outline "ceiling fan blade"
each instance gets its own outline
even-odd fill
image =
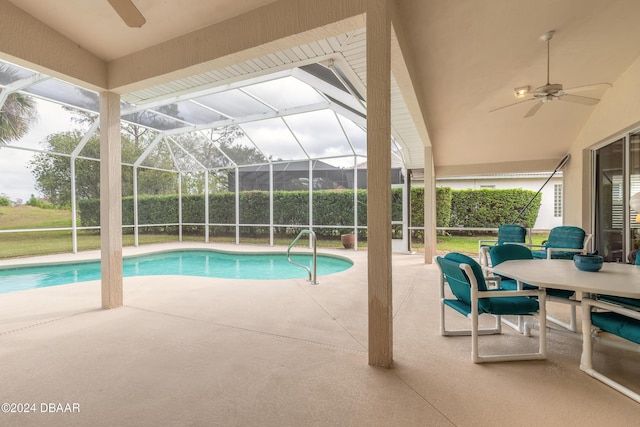
[[[589,85],[570,88],[568,88],[561,91],[564,93],[571,94],[579,92],[593,90],[606,89],[613,86],[609,83],[598,83],[600,84],[595,84]]]
[[[526,102],[532,101],[536,99],[535,98],[532,98],[528,99],[505,105],[504,106],[498,107],[489,111],[490,112],[498,111],[499,110],[516,105]]]
[[[582,104],[585,105],[594,105],[598,103],[599,99],[594,98],[575,95],[567,94],[562,94],[557,97],[559,100]]]
[[[144,17],[134,4],[132,0],[107,0],[122,19],[129,27],[134,27],[138,28],[144,26],[142,25],[146,23],[146,19]]]
[[[525,115],[524,118],[527,118],[532,116],[536,114],[537,112],[542,106],[544,102],[540,100],[540,101],[533,106]]]

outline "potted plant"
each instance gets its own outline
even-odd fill
[[[355,236],[354,232],[349,234],[342,234],[341,237],[341,241],[345,249],[350,249],[354,248],[355,242]]]

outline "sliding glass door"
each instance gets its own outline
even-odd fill
[[[629,153],[630,187],[629,198],[640,192],[640,133],[637,133],[629,135]],[[629,219],[628,252],[634,254],[640,247],[640,220],[639,213],[630,208],[629,207],[628,211],[629,215]],[[633,261],[631,258],[629,261]]]
[[[606,262],[620,262],[624,256],[623,240],[624,232],[623,226],[624,186],[624,152],[625,142],[623,138],[595,151],[596,184],[595,205],[595,216],[596,224],[595,242],[598,252]]]
[[[629,205],[629,198],[640,191],[640,133],[632,133],[609,144],[595,151],[595,234],[594,239],[597,250],[607,262],[633,262],[635,251],[640,248],[640,213],[631,209]]]

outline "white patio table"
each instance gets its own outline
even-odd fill
[[[574,290],[578,293],[585,293],[606,294],[634,298],[640,298],[640,267],[634,265],[615,263],[604,263],[602,269],[597,272],[587,272],[578,270],[574,265],[572,260],[543,259],[545,260],[521,260],[505,261],[492,268],[494,273],[509,277],[523,282],[543,288]]]
[[[505,261],[491,269],[494,273],[512,278],[542,288],[574,290],[577,298],[582,300],[583,312],[582,331],[583,345],[580,369],[597,379],[635,400],[640,402],[640,396],[635,392],[611,380],[593,369],[591,358],[592,351],[590,311],[592,307],[598,307],[622,313],[630,317],[640,319],[640,313],[609,304],[600,303],[590,294],[605,294],[640,299],[640,266],[616,263],[604,263],[602,269],[597,272],[587,272],[578,270],[572,260],[564,260],[547,259],[543,260],[521,260]]]

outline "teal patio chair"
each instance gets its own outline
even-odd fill
[[[547,315],[547,320],[573,332],[577,332],[576,311],[576,306],[580,304],[575,299],[575,292],[571,290],[553,289],[546,289],[547,300],[570,305],[570,319],[569,323]],[[506,244],[491,248],[489,255],[493,266],[496,266],[503,262],[511,260],[532,260],[533,256],[532,251],[526,246],[514,244]],[[510,290],[519,289],[523,289],[527,290],[538,289],[536,286],[519,282],[510,278],[501,276],[501,288]],[[502,320],[509,326],[523,333],[527,333],[526,326],[522,321],[522,317],[519,315],[517,325],[505,319]]]
[[[583,229],[573,226],[560,226],[552,229],[547,240],[540,245],[531,245],[532,249],[533,257],[537,259],[572,259],[576,253],[586,253],[591,234],[587,234]]]
[[[582,298],[583,346],[580,367],[586,373],[636,401],[640,403],[640,394],[603,374],[595,369],[592,362],[593,348],[593,342],[596,337],[592,332],[592,327],[596,327],[596,331],[603,331],[626,340],[631,350],[640,351],[640,300],[629,298],[609,296],[598,296],[596,300],[586,297]],[[623,342],[617,342],[617,346],[621,346]],[[592,313],[592,308],[599,310]]]
[[[489,240],[479,240],[478,245],[479,261],[481,265],[488,266],[488,259],[487,252],[491,247],[509,243],[526,243],[527,231],[523,226],[515,224],[506,224],[508,225],[503,225],[498,228],[498,232],[497,239]]]
[[[435,256],[434,260],[441,272],[440,283],[441,335],[471,335],[472,339],[471,359],[475,363],[523,360],[546,359],[546,316],[544,300],[545,296],[544,292],[540,290],[516,290],[488,289],[483,275],[481,266],[473,259],[463,254],[452,252],[443,257]],[[539,312],[540,322],[539,351],[535,353],[479,355],[478,340],[479,335],[496,334],[501,334],[501,315],[533,315]],[[445,308],[450,308],[471,320],[471,329],[455,330],[447,330],[445,323]],[[496,323],[494,328],[486,329],[479,329],[478,319],[481,314],[490,314],[495,316]],[[454,298],[445,298],[447,285]]]

